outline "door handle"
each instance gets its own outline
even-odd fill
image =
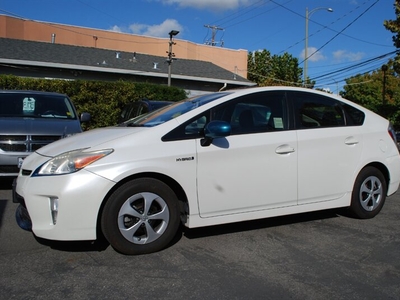
[[[347,137],[345,140],[345,144],[348,145],[355,145],[359,143],[357,139],[355,137],[351,136],[352,137]]]
[[[296,150],[294,148],[286,144],[284,145],[282,145],[276,148],[275,152],[278,154],[287,154],[292,153]]]

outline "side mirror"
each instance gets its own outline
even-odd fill
[[[229,136],[231,133],[231,126],[228,122],[222,121],[212,121],[206,125],[204,129],[204,137],[201,141],[201,145],[204,146],[208,146],[212,143],[213,139],[218,138]]]
[[[80,122],[87,122],[91,120],[91,116],[90,113],[87,113],[85,112],[81,114],[80,118]]]

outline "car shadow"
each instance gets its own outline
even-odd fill
[[[14,178],[11,178],[7,177],[5,178],[0,178],[0,190],[12,190],[12,185]]]
[[[183,236],[189,239],[194,239],[213,236],[222,235],[238,232],[250,231],[260,229],[288,225],[298,223],[334,218],[346,215],[346,209],[332,209],[323,211],[313,212],[284,216],[241,222],[197,228],[191,228],[191,229],[181,226],[173,239],[166,248],[169,248],[180,241]],[[110,245],[106,239],[100,234],[97,235],[101,237],[95,241],[53,241],[35,237],[38,242],[51,248],[56,250],[70,252],[98,252],[105,251]]]
[[[202,238],[202,237],[222,235],[238,232],[242,232],[273,227],[275,227],[312,221],[335,218],[347,215],[346,209],[332,209],[321,211],[304,213],[291,215],[267,218],[255,220],[226,224],[196,228],[183,228],[183,234],[186,238],[191,239]]]
[[[69,252],[98,252],[105,251],[109,247],[109,243],[104,239],[101,238],[97,240],[93,241],[56,241],[48,240],[37,237],[34,234],[34,237],[38,243],[43,244],[41,245],[47,246],[55,250]]]

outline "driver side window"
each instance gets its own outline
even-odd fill
[[[263,132],[278,131],[287,129],[287,125],[284,108],[285,93],[281,92],[260,92],[241,97],[228,103],[215,108],[212,112],[212,120],[221,120],[230,123],[232,129],[231,133],[232,135],[239,134],[258,133]]]
[[[285,108],[286,100],[286,96],[285,92],[260,92],[244,96],[228,101],[228,102],[213,108],[195,117],[174,129],[162,138],[163,141],[168,141],[204,138],[204,128],[207,123],[211,121],[225,121],[231,125],[231,135],[258,133],[280,131],[288,129],[287,113]]]

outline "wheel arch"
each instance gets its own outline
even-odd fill
[[[389,186],[390,180],[390,178],[389,171],[385,165],[379,162],[372,162],[363,167],[360,171],[365,168],[370,166],[375,168],[379,170],[383,175],[385,179],[386,183],[386,186]]]
[[[97,235],[98,238],[103,236],[101,229],[101,217],[106,203],[110,197],[111,194],[115,191],[121,186],[127,182],[137,179],[142,178],[151,178],[156,179],[168,185],[175,193],[178,199],[180,206],[181,219],[181,223],[185,223],[188,215],[189,211],[188,199],[186,194],[182,187],[177,181],[170,177],[164,174],[152,172],[146,172],[142,173],[135,174],[125,178],[117,183],[106,195],[103,199],[97,216],[97,221],[96,225]]]

